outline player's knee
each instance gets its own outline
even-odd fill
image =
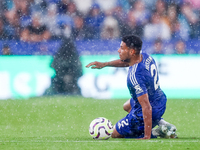
[[[131,108],[130,106],[125,103],[123,106],[123,109],[128,112],[130,112]]]
[[[127,107],[124,103],[123,108],[126,112],[127,111]]]
[[[124,103],[123,108],[124,110],[130,113],[131,109],[130,98],[128,101]]]

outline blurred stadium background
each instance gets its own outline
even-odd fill
[[[152,55],[157,61],[160,77],[161,88],[166,92],[168,98],[179,99],[199,99],[200,84],[198,67],[200,64],[200,46],[199,42],[200,32],[200,0],[0,0],[0,67],[0,99],[15,99],[57,94],[72,95],[80,95],[87,97],[109,99],[119,99],[129,98],[129,94],[126,86],[126,75],[127,69],[121,68],[106,68],[102,70],[96,70],[86,69],[85,65],[92,61],[107,61],[119,58],[117,51],[119,46],[121,37],[128,34],[136,34],[144,40],[143,51]]]

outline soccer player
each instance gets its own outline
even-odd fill
[[[107,66],[114,67],[129,67],[127,79],[127,85],[131,95],[131,99],[129,99],[123,106],[124,110],[128,112],[127,116],[118,121],[115,126],[112,136],[114,138],[133,138],[148,139],[156,137],[167,138],[176,138],[176,127],[161,118],[165,112],[167,99],[165,94],[161,89],[159,83],[159,78],[156,64],[153,58],[147,54],[141,52],[142,46],[142,41],[139,37],[132,35],[123,37],[118,51],[120,59],[108,62],[97,62],[97,61],[89,63],[86,67],[90,67],[93,69],[100,69]],[[160,125],[157,129],[153,129],[156,125]]]

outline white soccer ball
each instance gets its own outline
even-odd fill
[[[102,140],[106,140],[110,138],[112,133],[113,133],[113,126],[111,122],[107,119],[103,117],[101,117],[94,119],[90,124],[89,129],[89,133],[92,137],[94,139]]]

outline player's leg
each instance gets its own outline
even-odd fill
[[[124,138],[126,136],[130,129],[129,127],[128,118],[128,114],[127,116],[118,121],[115,125],[114,128],[113,132],[111,137],[114,138]]]
[[[159,126],[164,125],[170,124],[170,123],[166,121],[162,118],[161,119],[158,123]]]
[[[112,135],[113,138],[142,138],[144,135],[144,125],[143,118],[141,117],[137,117],[133,114],[132,113],[133,110],[132,109],[130,113],[126,115],[127,116],[123,118],[116,123],[115,128]]]
[[[161,138],[177,138],[177,134],[176,133],[177,129],[175,125],[171,124],[163,119],[161,119],[158,123],[159,127],[155,129],[152,129],[152,134],[155,136],[157,136]]]
[[[123,108],[123,109],[129,113],[130,113],[130,112],[132,108],[131,105],[131,101],[130,103],[131,99],[130,99],[124,103]]]
[[[111,136],[113,138],[124,138],[124,136],[118,133],[115,127],[114,128],[113,132]]]
[[[130,128],[129,121],[130,117],[128,116],[130,116],[128,113],[128,115],[120,120],[116,123],[112,134],[112,138],[125,138],[130,132]]]
[[[176,132],[177,130],[176,126],[166,121],[162,118],[158,123],[161,128],[162,128],[162,131],[166,133],[168,137],[173,138],[177,138]]]

